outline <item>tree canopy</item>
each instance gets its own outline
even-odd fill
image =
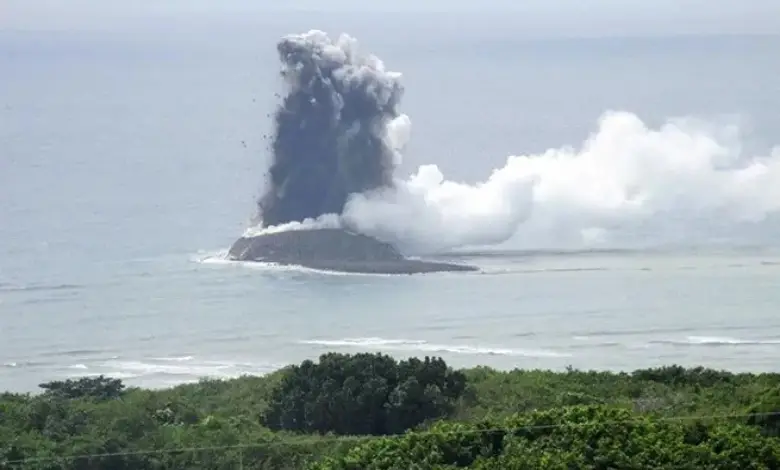
[[[379,354],[325,354],[316,361],[306,361],[265,376],[223,380],[207,380],[163,390],[128,389],[117,379],[98,377],[49,382],[36,394],[0,394],[0,469],[36,470],[73,469],[85,470],[244,469],[378,470],[396,468],[423,470],[481,469],[769,469],[779,468],[780,374],[738,374],[702,368],[665,367],[625,373],[568,370],[564,372],[521,370],[502,372],[483,367],[454,371],[438,358],[398,360]]]
[[[447,416],[454,410],[456,401],[465,390],[465,377],[462,372],[452,371],[441,358],[410,359],[398,362],[389,356],[380,354],[363,354],[349,355],[330,353],[320,357],[319,363],[307,361],[290,369],[272,395],[267,411],[263,416],[263,423],[271,429],[349,435],[374,435],[397,434],[431,419]]]

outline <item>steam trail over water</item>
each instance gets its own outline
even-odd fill
[[[344,35],[334,41],[324,33],[316,31],[284,38],[278,45],[288,92],[277,113],[269,187],[259,204],[263,220],[261,232],[326,227],[346,227],[394,244],[407,253],[428,253],[461,247],[493,245],[508,242],[525,247],[642,246],[675,243],[697,244],[711,241],[773,243],[780,230],[780,146],[759,156],[743,153],[736,128],[721,128],[688,118],[670,120],[658,128],[648,127],[639,117],[627,112],[605,112],[591,136],[578,146],[563,146],[540,154],[509,156],[504,166],[493,170],[477,183],[449,181],[435,165],[423,165],[407,179],[393,174],[410,133],[411,121],[397,110],[402,93],[399,74],[386,71],[379,58],[358,54],[355,40]]]
[[[395,242],[408,250],[435,251],[470,245],[489,245],[511,240],[513,245],[534,247],[653,246],[666,244],[749,243],[775,243],[780,230],[780,147],[762,155],[745,155],[730,129],[712,130],[712,126],[690,119],[671,120],[658,129],[652,129],[630,112],[608,112],[601,118],[598,129],[578,148],[564,147],[536,155],[509,156],[504,166],[492,171],[486,180],[473,184],[448,181],[435,165],[424,165],[407,180],[397,182],[395,188],[354,196],[344,214],[364,233]]]

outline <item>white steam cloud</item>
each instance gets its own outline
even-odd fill
[[[563,147],[535,155],[509,156],[504,166],[494,170],[482,181],[472,184],[447,180],[436,165],[423,165],[410,177],[364,193],[350,195],[340,215],[309,210],[313,204],[306,200],[294,207],[319,217],[248,231],[245,236],[289,230],[344,227],[393,243],[408,254],[439,252],[459,248],[509,243],[526,247],[610,246],[716,242],[765,242],[780,232],[780,146],[762,155],[744,155],[734,128],[719,128],[689,119],[670,120],[658,128],[650,128],[637,116],[627,112],[608,112],[602,116],[594,133],[578,147]],[[346,103],[358,109],[366,102],[376,102],[377,109],[390,106],[392,112],[381,114],[383,127],[367,126],[368,132],[384,139],[391,160],[387,169],[385,154],[362,154],[358,147],[349,157],[379,158],[383,172],[399,165],[411,131],[411,120],[394,109],[400,94],[399,74],[387,71],[379,58],[358,54],[356,40],[344,35],[333,41],[323,32],[313,31],[304,35],[285,38],[280,47],[289,77],[297,77],[305,62],[329,94],[319,101],[339,104],[331,115],[340,117]],[[318,133],[310,140],[312,147],[301,153],[299,146],[307,134],[291,132],[283,143],[291,148],[276,164],[292,165],[322,149]],[[373,113],[366,116],[354,112],[357,123],[381,121]],[[306,172],[288,172],[305,178],[299,189],[312,184]],[[322,151],[323,158],[336,155],[343,160],[345,153]],[[344,178],[320,181],[324,189]],[[289,180],[281,179],[280,187],[289,186]]]
[[[437,252],[460,247],[494,245],[511,239],[528,246],[584,245],[624,243],[700,242],[720,238],[753,239],[767,229],[780,209],[780,147],[762,156],[746,156],[730,136],[734,132],[720,132],[693,120],[673,120],[654,130],[628,112],[608,112],[600,120],[598,130],[577,149],[564,147],[536,155],[509,156],[504,167],[495,170],[483,181],[473,184],[448,181],[435,165],[423,165],[409,179],[396,181],[396,188],[352,196],[342,216],[347,225],[359,231],[394,243],[407,252]],[[400,149],[409,135],[410,121],[404,116],[391,124],[388,135]]]

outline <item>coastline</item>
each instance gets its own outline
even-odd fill
[[[0,448],[0,462],[29,462],[8,468],[35,468],[32,461],[42,458],[63,462],[69,459],[89,459],[91,468],[152,468],[164,461],[166,468],[235,468],[239,460],[243,468],[318,469],[370,468],[347,465],[357,451],[367,466],[381,452],[391,452],[392,458],[376,469],[405,468],[410,462],[434,469],[404,450],[411,439],[432,453],[441,445],[454,446],[469,454],[468,438],[481,439],[486,428],[509,436],[515,427],[538,429],[553,441],[536,441],[524,433],[511,435],[529,446],[538,446],[577,462],[585,456],[564,453],[563,443],[585,439],[592,427],[611,439],[639,439],[625,445],[641,445],[649,439],[664,441],[663,446],[686,446],[688,430],[701,429],[707,435],[748,435],[758,447],[738,450],[741,441],[712,441],[712,446],[733,446],[743,456],[733,465],[766,464],[775,456],[780,460],[780,440],[776,439],[774,414],[780,414],[780,373],[739,373],[696,367],[671,366],[625,372],[522,370],[501,371],[487,367],[453,369],[436,357],[397,360],[382,354],[351,354],[325,353],[316,361],[306,361],[260,376],[245,376],[233,379],[202,379],[198,382],[160,389],[126,388],[121,381],[104,376],[46,383],[39,394],[0,394],[0,440],[7,443],[5,452]],[[484,456],[487,468],[507,468],[507,459],[521,459],[509,448],[499,447]],[[324,414],[307,414],[304,421],[290,421],[287,414],[314,406],[332,410]],[[645,465],[642,454],[627,455],[632,465]],[[684,462],[687,454],[671,454],[668,462]],[[360,433],[366,419],[381,420]],[[387,414],[397,408],[403,423]],[[522,453],[523,460],[535,462],[533,453]],[[402,402],[431,404],[405,408]],[[379,401],[361,399],[362,395],[378,397]],[[376,388],[378,379],[391,388]],[[631,433],[625,435],[627,423],[631,423]],[[534,464],[522,468],[544,468]],[[473,455],[472,463],[483,458]]]
[[[392,245],[368,236],[339,229],[308,229],[306,230],[294,230],[242,237],[235,241],[228,253],[228,259],[235,261],[265,262],[301,267],[323,271],[363,274],[418,274],[444,272],[477,272],[479,268],[465,264],[407,258]]]

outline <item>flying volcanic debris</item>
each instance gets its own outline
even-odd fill
[[[399,81],[400,74],[385,71],[383,63],[377,57],[358,55],[356,40],[344,34],[334,41],[326,33],[314,30],[304,34],[285,36],[277,46],[287,93],[275,115],[275,132],[272,143],[272,157],[267,188],[258,204],[264,227],[314,219],[326,214],[341,214],[350,194],[391,187],[396,152],[386,134],[388,127],[395,118],[406,118],[396,110],[403,91]]]
[[[394,175],[411,121],[397,110],[403,92],[399,74],[386,71],[382,62],[374,56],[358,54],[356,41],[345,34],[334,40],[321,30],[283,38],[277,46],[287,91],[276,113],[268,185],[258,203],[262,224],[247,230],[244,238],[298,230],[335,229],[363,235],[390,245],[405,255],[425,255],[460,248],[512,243],[517,248],[542,248],[668,245],[735,241],[776,243],[780,229],[780,145],[763,154],[746,154],[737,134],[690,118],[671,119],[653,129],[631,112],[607,109],[590,135],[578,145],[566,145],[537,154],[515,154],[477,181],[452,181],[434,164],[424,165],[408,176]],[[330,232],[321,232],[317,251],[294,246],[295,240],[313,243],[307,234],[290,234],[272,239],[287,241],[288,253],[317,253],[320,258],[339,258]],[[365,252],[381,253],[381,247],[367,243]],[[256,240],[258,247],[272,240]],[[360,252],[355,241],[351,253]]]

